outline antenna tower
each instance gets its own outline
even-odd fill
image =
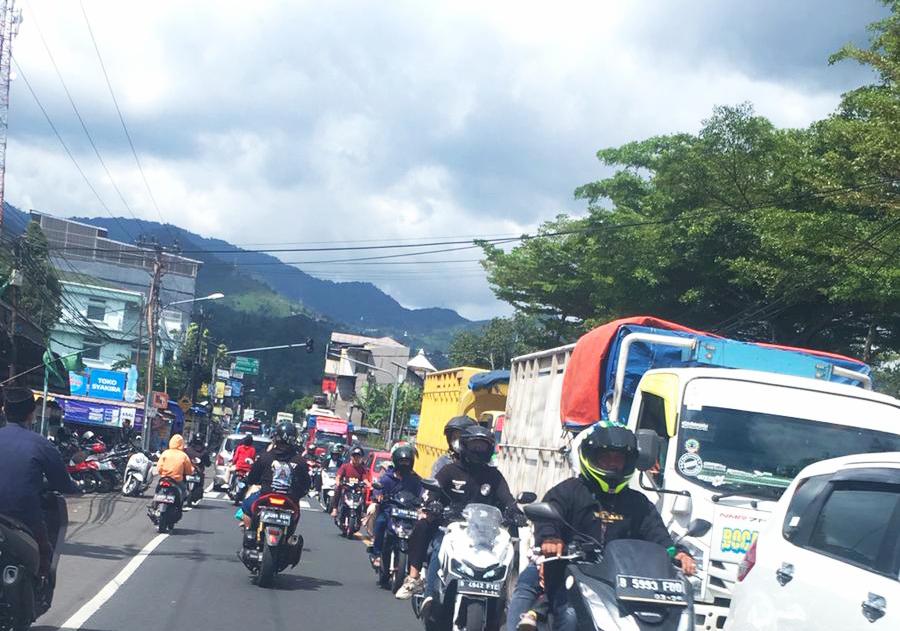
[[[16,9],[14,0],[0,0],[0,227],[2,227],[3,219],[3,205],[5,201],[5,181],[9,99],[10,78],[12,55],[12,42],[18,33],[20,23],[22,19],[20,10]]]

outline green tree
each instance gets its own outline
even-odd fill
[[[2,296],[9,301],[10,292],[17,291],[17,309],[40,328],[48,339],[53,326],[59,321],[62,314],[61,301],[62,289],[54,267],[50,261],[48,244],[45,236],[36,222],[30,222],[23,236],[14,247],[0,249],[0,284],[7,282],[14,270],[19,270],[21,277],[21,287],[5,287]]]
[[[471,366],[492,369],[508,368],[513,357],[547,347],[557,335],[547,330],[538,318],[517,314],[509,318],[494,318],[479,331],[468,330],[460,331],[452,340],[449,352],[451,363],[455,366]]]
[[[390,416],[391,398],[395,384],[379,385],[371,382],[364,385],[356,395],[356,405],[363,411],[363,421],[366,426],[387,432]],[[408,425],[409,414],[417,413],[421,409],[422,391],[420,387],[404,383],[399,386],[395,414],[395,428]]]

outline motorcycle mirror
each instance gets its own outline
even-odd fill
[[[426,478],[421,480],[421,485],[426,489],[430,491],[443,492],[440,486],[436,480],[432,478]]]
[[[519,494],[517,498],[517,502],[522,505],[530,504],[534,503],[537,499],[536,493],[526,491]]]
[[[250,458],[246,458],[245,461],[246,464],[253,464],[253,460]]]
[[[636,438],[638,455],[636,463],[636,469],[643,471],[647,471],[658,465],[661,443],[661,439],[654,430],[646,429],[638,429],[635,434]]]
[[[526,516],[532,521],[541,522],[564,522],[563,518],[551,504],[547,503],[535,503],[524,506],[523,510]]]
[[[708,533],[712,526],[711,522],[703,519],[695,519],[690,522],[686,531],[679,539],[679,540],[689,537],[701,537]]]
[[[383,485],[379,482],[378,481],[374,481],[373,483],[372,481],[371,487],[376,490],[380,490],[383,489]]]

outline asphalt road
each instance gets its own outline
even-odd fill
[[[301,564],[277,577],[273,589],[261,589],[251,583],[249,573],[236,556],[240,535],[230,502],[215,499],[215,492],[184,516],[171,535],[166,536],[104,604],[78,626],[60,627],[77,612],[91,611],[90,601],[127,567],[148,543],[158,536],[145,513],[147,498],[123,498],[116,494],[78,498],[69,501],[70,525],[68,541],[59,565],[58,586],[53,608],[32,628],[36,631],[78,627],[86,631],[113,631],[148,628],[201,631],[243,631],[253,627],[271,629],[320,628],[336,631],[376,628],[402,631],[420,629],[407,602],[396,601],[391,594],[378,588],[361,542],[342,539],[330,519],[313,499],[300,518],[305,544]]]

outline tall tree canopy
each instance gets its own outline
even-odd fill
[[[494,293],[523,312],[551,318],[561,338],[570,338],[599,321],[634,314],[652,314],[742,338],[761,339],[860,354],[869,360],[900,345],[900,214],[897,203],[900,185],[900,100],[896,81],[900,70],[900,3],[888,2],[893,16],[872,26],[872,45],[867,51],[848,46],[831,59],[854,59],[877,68],[881,81],[846,94],[835,114],[804,129],[779,129],[747,105],[716,108],[698,133],[660,136],[597,152],[601,163],[616,170],[610,177],[578,187],[575,196],[588,202],[587,216],[574,218],[562,215],[543,225],[540,237],[528,240],[509,252],[485,244],[485,265]]]

